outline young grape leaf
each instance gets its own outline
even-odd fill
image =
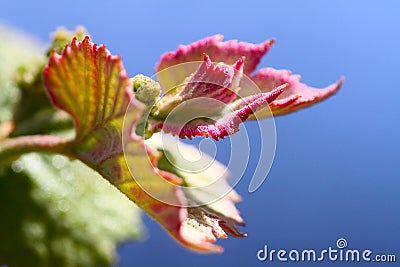
[[[78,162],[72,162],[60,155],[48,156],[37,154],[30,154],[22,157],[10,166],[0,168],[0,265],[15,266],[57,266],[61,267],[74,266],[88,267],[93,266],[102,266],[114,264],[117,258],[116,247],[119,242],[141,238],[142,228],[139,209],[92,170]],[[12,131],[13,134],[30,133],[51,129],[42,126],[52,126],[51,131],[63,136],[71,136],[72,124],[63,124],[62,133],[50,122],[51,118],[58,118],[59,111],[53,114],[39,112],[35,108],[42,102],[49,102],[43,89],[43,84],[36,83],[31,73],[41,73],[43,66],[34,62],[43,63],[43,59],[41,45],[33,38],[12,27],[0,25],[0,98],[0,141]],[[15,108],[25,106],[30,105],[31,112],[25,112],[27,116],[16,125],[12,121]],[[32,92],[31,88],[21,87],[27,85],[43,92],[34,93],[25,99],[20,98],[19,89]],[[13,82],[17,72],[23,79],[23,84]],[[40,96],[45,99],[37,101]],[[19,128],[16,132],[14,125]],[[21,73],[22,69],[27,72]]]
[[[62,54],[52,53],[48,64],[44,71],[44,79],[48,94],[53,104],[69,113],[74,118],[76,135],[74,140],[70,141],[69,150],[70,155],[79,159],[98,172],[156,220],[174,237],[183,244],[194,249],[205,251],[221,251],[221,247],[210,243],[211,239],[199,230],[197,239],[187,234],[188,211],[185,207],[187,201],[181,190],[171,183],[167,183],[163,176],[172,176],[154,167],[148,157],[149,149],[140,138],[133,138],[123,141],[122,136],[130,135],[133,128],[140,118],[146,107],[138,101],[133,98],[132,86],[119,57],[111,55],[105,47],[94,45],[87,37],[81,43],[75,39],[63,50]],[[131,126],[123,128],[124,116],[129,117],[125,120],[131,122]],[[133,179],[128,165],[135,169],[135,179]],[[150,196],[143,188],[150,189],[157,197]],[[127,128],[129,133],[122,133]],[[165,202],[157,200],[162,198]],[[141,184],[136,183],[140,180]]]

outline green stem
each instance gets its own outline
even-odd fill
[[[56,136],[48,135],[34,135],[32,136],[23,136],[14,138],[10,138],[6,139],[0,141],[0,165],[9,164],[13,161],[17,159],[22,155],[26,153],[34,152],[55,153],[70,156],[67,148],[68,144],[68,140],[64,138]]]

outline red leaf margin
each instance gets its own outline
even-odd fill
[[[53,51],[50,56],[49,63],[45,68],[43,74],[47,94],[54,105],[70,114],[75,121],[76,137],[69,143],[70,147],[68,155],[79,159],[98,172],[164,227],[178,241],[189,248],[205,252],[223,252],[223,247],[210,243],[215,241],[215,236],[224,238],[223,229],[235,236],[243,236],[236,228],[235,224],[242,224],[241,220],[222,215],[211,208],[199,210],[195,208],[189,210],[184,207],[186,202],[183,194],[175,185],[164,189],[166,194],[171,194],[181,206],[168,205],[149,196],[130,176],[126,161],[122,152],[122,124],[113,117],[123,116],[132,98],[137,114],[132,117],[133,125],[139,120],[140,114],[144,109],[138,101],[134,100],[130,81],[122,63],[121,57],[111,55],[104,45],[98,46],[90,41],[88,35],[82,41],[72,40],[71,44],[66,46],[61,55]],[[112,108],[106,109],[108,102],[107,94],[103,90],[100,94],[97,87],[102,87],[107,75],[117,75],[118,83],[111,87],[115,102],[111,103]],[[149,148],[140,140],[131,139],[130,143],[135,147],[135,155],[141,155],[147,159]],[[214,222],[204,221],[196,221],[201,228],[194,228],[190,222],[195,218],[194,213],[200,213]],[[151,177],[168,178],[168,174],[160,171],[151,165]],[[222,201],[228,203],[231,209],[236,199],[225,197]],[[93,108],[93,101],[97,100],[99,96],[103,97],[102,102]],[[109,134],[105,136],[98,132],[107,123],[105,132]],[[194,238],[192,229],[198,235]],[[96,144],[100,143],[101,152]],[[83,70],[83,74],[74,72]],[[91,116],[88,121],[85,116]],[[73,60],[78,60],[78,64]]]

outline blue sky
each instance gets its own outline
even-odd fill
[[[15,0],[1,3],[0,19],[31,33],[45,42],[49,39],[49,34],[59,26],[71,28],[81,24],[87,28],[95,42],[106,44],[113,54],[122,54],[125,67],[131,76],[140,73],[152,76],[155,63],[163,52],[173,50],[181,43],[185,44],[220,32],[226,38],[258,43],[275,36],[277,40],[275,46],[262,61],[260,65],[288,69],[303,76],[303,82],[320,88],[334,82],[343,75],[346,79],[343,89],[332,98],[311,108],[275,119],[277,135],[277,148],[274,163],[266,181],[260,189],[251,194],[247,192],[249,178],[244,177],[236,188],[245,200],[238,206],[248,225],[244,229],[249,235],[243,239],[230,238],[219,243],[226,247],[223,255],[199,255],[181,248],[154,222],[145,217],[149,236],[144,242],[123,244],[120,248],[120,266],[272,266],[257,260],[255,253],[265,245],[275,249],[324,249],[335,244],[338,238],[345,237],[351,249],[372,249],[376,253],[396,254],[400,262],[400,199],[399,139],[400,93],[397,79],[400,66],[399,1],[391,1],[198,1],[70,1],[56,2]],[[297,263],[292,266],[397,266],[389,263],[333,263],[326,261],[322,263]],[[257,147],[257,140],[253,139],[252,145]],[[273,266],[283,266],[276,261]],[[249,124],[250,131],[256,125]]]

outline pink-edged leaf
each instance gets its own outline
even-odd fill
[[[130,86],[129,78],[121,62],[121,57],[111,55],[105,46],[98,46],[90,42],[89,37],[86,37],[82,42],[78,42],[75,38],[63,51],[60,56],[53,49],[48,65],[44,71],[44,80],[47,88],[47,92],[53,104],[58,107],[68,112],[74,118],[77,139],[90,133],[97,125],[102,123],[113,117],[124,113],[128,104],[132,94],[132,90],[127,90]]]
[[[240,80],[242,75],[245,57],[241,57],[231,66],[224,64],[225,63],[217,64],[213,63],[208,55],[204,53],[204,61],[195,72],[179,94],[182,98],[182,101],[199,97],[206,97],[215,99],[225,103],[230,103],[237,96],[235,92],[238,88]]]
[[[156,190],[172,203],[177,203],[176,207],[157,201],[144,192],[132,177],[127,164],[134,166],[140,166],[141,173],[147,177],[147,183],[156,188],[159,184],[160,178],[147,158],[147,152],[143,143],[132,140],[123,145],[122,140],[123,119],[129,104],[131,106],[128,116],[133,125],[139,118],[145,107],[137,101],[130,102],[132,95],[131,84],[119,57],[111,55],[105,47],[92,44],[87,36],[83,41],[79,42],[75,39],[63,51],[61,56],[53,52],[43,74],[48,94],[55,105],[71,114],[75,122],[76,136],[70,146],[71,154],[90,166],[124,193],[133,201],[168,230],[175,229],[185,218],[185,209],[180,208],[179,204],[184,205],[185,200],[182,194],[178,192],[173,185],[164,186]],[[124,157],[123,146],[125,146],[127,159]]]
[[[237,132],[241,123],[248,119],[249,116],[269,105],[272,105],[274,100],[285,90],[288,84],[284,84],[274,89],[270,92],[262,93],[241,98],[225,106],[217,113],[210,117],[202,117],[203,113],[198,113],[198,111],[194,106],[199,103],[204,106],[203,110],[212,105],[213,100],[209,105],[207,99],[200,98],[199,101],[193,101],[187,105],[183,105],[175,109],[166,120],[162,121],[154,119],[150,119],[148,127],[149,132],[155,133],[161,131],[179,136],[181,138],[187,138],[191,139],[197,136],[211,137],[216,140],[233,134]]]
[[[238,59],[232,66],[221,63],[217,64],[211,61],[210,57],[206,54],[204,54],[204,60],[193,74],[179,87],[165,93],[161,99],[156,103],[156,110],[151,114],[160,119],[164,119],[174,108],[188,100],[199,98],[203,98],[202,101],[191,102],[190,107],[192,113],[195,108],[200,116],[205,116],[214,113],[220,109],[225,104],[232,102],[237,96],[236,91],[240,88],[238,88],[242,75],[245,57],[243,57]]]
[[[249,74],[254,71],[261,59],[270,49],[274,43],[273,39],[260,44],[253,44],[245,42],[238,42],[235,40],[231,40],[223,42],[223,35],[216,35],[202,39],[188,45],[180,45],[175,52],[168,52],[162,55],[160,60],[156,67],[157,76],[159,81],[163,87],[169,89],[183,82],[185,78],[194,72],[197,66],[195,65],[188,65],[183,68],[167,68],[179,64],[194,61],[202,61],[203,53],[207,54],[216,62],[223,62],[226,64],[230,65],[237,61],[237,58],[246,57],[246,63],[243,70],[244,74]]]
[[[256,112],[257,118],[268,117],[272,115],[282,115],[288,113],[307,107],[323,100],[336,93],[340,88],[344,80],[342,77],[337,83],[329,85],[328,87],[321,89],[310,87],[300,82],[300,75],[292,75],[290,71],[286,70],[278,70],[271,68],[263,68],[250,78],[255,82],[262,92],[268,92],[272,90],[277,86],[285,83],[289,84],[286,90],[274,101],[269,106],[272,112],[268,111],[266,112],[262,111]]]
[[[133,134],[132,130],[142,117],[146,107],[138,101],[132,98],[132,86],[119,57],[111,55],[105,47],[94,45],[87,36],[81,43],[75,39],[63,51],[61,55],[52,53],[48,64],[44,72],[44,79],[48,94],[55,105],[69,113],[74,119],[76,131],[76,137],[68,143],[68,156],[79,159],[104,177],[165,228],[179,242],[192,249],[208,252],[221,252],[221,247],[210,243],[209,235],[197,228],[196,237],[186,234],[191,215],[186,207],[188,200],[183,192],[176,184],[180,183],[181,178],[167,171],[158,169],[155,165],[158,161],[157,154],[145,144],[143,139]],[[132,124],[127,127],[123,127],[125,115],[127,120]],[[123,136],[131,136],[127,141]],[[147,190],[151,190],[153,194],[149,195]],[[225,224],[231,225],[228,219]]]
[[[201,53],[207,53],[216,62],[222,62],[226,64],[231,64],[241,57],[246,57],[246,63],[243,69],[245,75],[249,75],[253,72],[260,61],[261,57],[269,50],[274,42],[274,39],[258,45],[234,41],[221,42],[223,38],[220,34],[197,41],[188,45],[180,45],[176,51],[165,53],[156,67],[157,76],[164,90],[168,90],[177,86],[181,83],[196,70],[200,63],[196,64],[190,64],[188,63],[201,60]],[[322,89],[313,88],[299,82],[299,76],[293,75],[288,71],[284,70],[277,70],[270,68],[264,68],[251,77],[263,92],[267,92],[285,83],[289,84],[288,90],[273,103],[269,106],[271,110],[265,110],[257,112],[258,118],[267,117],[273,115],[282,115],[311,105],[331,96],[339,90],[343,82],[343,78],[336,83]],[[246,88],[241,88],[239,95],[246,96]],[[252,120],[256,116],[251,116]]]
[[[240,202],[241,198],[232,188],[227,182],[230,174],[226,167],[211,157],[201,152],[194,146],[182,143],[170,136],[156,134],[145,142],[155,149],[161,150],[169,156],[164,158],[163,163],[160,167],[174,172],[184,181],[185,187],[181,188],[189,201],[188,216],[177,235],[178,239],[183,243],[188,242],[194,244],[207,250],[222,251],[222,247],[212,244],[218,238],[227,238],[228,234],[235,237],[243,237],[247,235],[240,232],[236,227],[245,224],[234,204]]]

